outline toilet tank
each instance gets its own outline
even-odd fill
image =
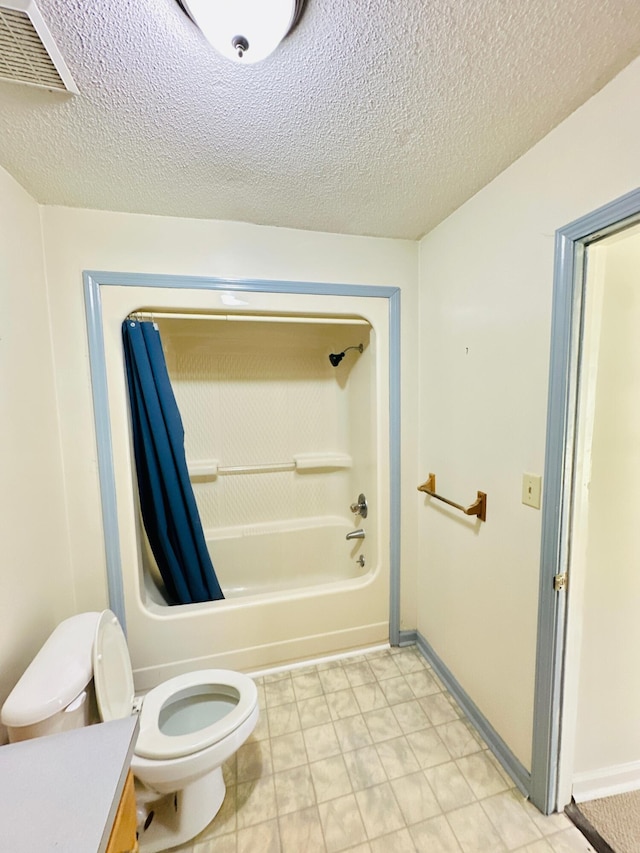
[[[93,690],[92,651],[96,627],[100,614],[95,611],[72,616],[58,625],[28,667],[7,698],[0,713],[0,719],[7,728],[10,742],[14,742],[87,725],[98,720]]]

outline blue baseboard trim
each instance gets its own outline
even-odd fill
[[[529,796],[531,781],[531,775],[513,753],[484,716],[428,642],[418,631],[401,631],[400,645],[409,645],[411,636],[419,651],[432,667],[464,712],[466,716],[482,737],[502,766],[525,796]]]
[[[417,632],[414,628],[414,630],[405,630],[399,632],[398,641],[398,645],[401,647],[413,645],[417,645]]]

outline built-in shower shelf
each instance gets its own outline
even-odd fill
[[[315,472],[352,468],[352,459],[349,454],[337,453],[317,453],[315,454],[300,454],[295,456],[291,462],[271,463],[264,463],[248,465],[230,466],[221,466],[217,460],[200,460],[188,462],[189,477],[195,481],[209,481],[225,475],[263,473],[286,471]]]
[[[335,453],[318,453],[316,454],[303,454],[294,456],[294,463],[297,471],[301,471],[310,470],[337,469],[352,468],[352,459],[349,454]]]

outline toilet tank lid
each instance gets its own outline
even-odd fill
[[[92,651],[96,625],[100,615],[97,611],[74,615],[58,625],[32,661],[6,700],[0,714],[0,719],[5,726],[14,727],[27,726],[44,721],[70,704],[89,684],[92,678]]]

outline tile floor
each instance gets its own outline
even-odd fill
[[[593,849],[564,815],[543,816],[523,798],[418,651],[414,648],[373,650],[360,655],[257,677],[261,716],[253,735],[225,767],[227,798],[215,819],[193,842],[176,849],[188,853],[410,853],[498,853],[517,850],[526,853],[584,853]]]

